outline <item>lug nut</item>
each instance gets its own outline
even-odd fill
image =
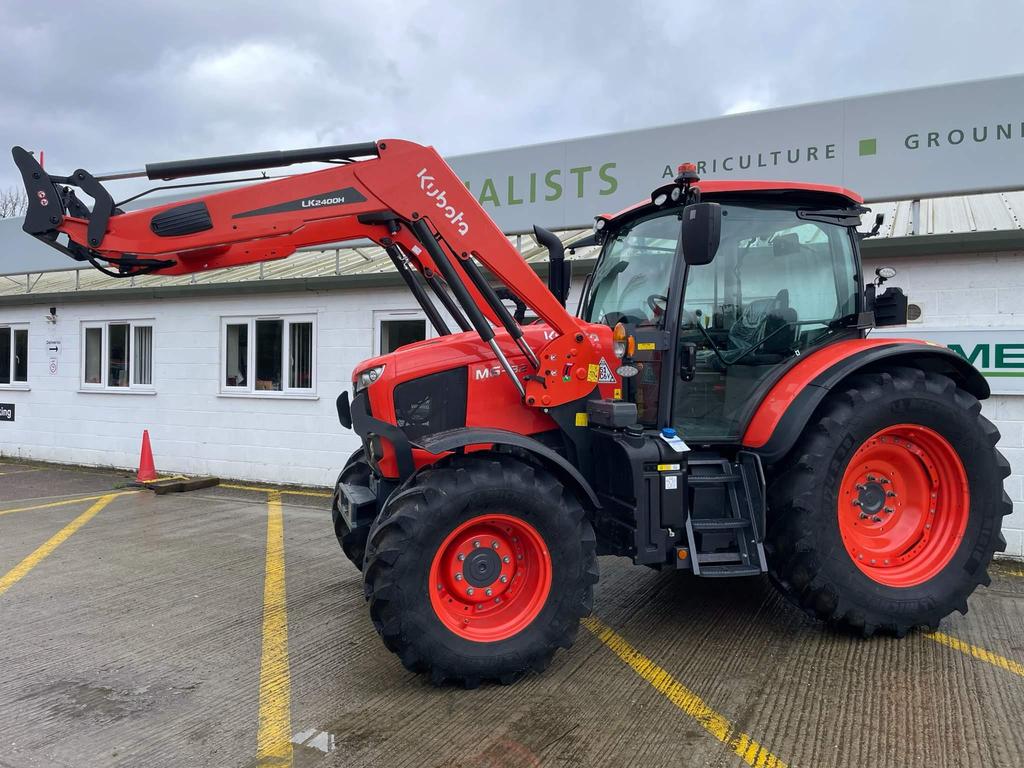
[[[887,478],[883,477],[879,479],[879,482],[883,485],[889,484],[890,482],[891,481]]]
[[[897,496],[896,492],[892,491],[887,491],[886,493],[886,497],[891,498],[896,498]]]
[[[888,514],[892,514],[894,512],[894,508],[890,507],[885,507],[884,506],[883,511]]]
[[[468,587],[467,590],[467,595],[472,596],[474,593],[474,588],[472,587]]]
[[[859,519],[864,520],[862,519],[866,519],[870,516],[866,513],[862,511],[859,515]]]
[[[867,479],[870,482],[874,482],[876,481],[876,477],[873,475],[869,475],[868,474]]]
[[[857,491],[862,491],[866,490],[866,486],[863,484],[858,484],[855,486]]]
[[[501,583],[506,583],[509,581],[508,580],[507,576],[501,574],[500,579],[499,579]]]
[[[479,540],[475,540],[473,543],[473,547],[475,548],[479,548],[481,546]]]
[[[876,515],[871,518],[873,522],[880,523],[882,520],[881,516]]]
[[[859,499],[855,499],[853,500],[852,501],[852,505],[855,506],[860,507],[862,503]]]
[[[485,592],[486,596],[490,597],[493,593],[493,591],[491,588],[487,588]]]
[[[499,548],[499,543],[496,541],[492,540],[491,545],[492,548],[496,550]]]
[[[459,553],[457,559],[460,561],[464,561],[465,559],[465,554],[461,553]]]
[[[459,581],[463,580],[463,574],[461,573],[455,573],[455,578],[458,582]]]
[[[507,563],[506,564],[510,562],[510,557],[507,555],[502,558],[503,563]]]

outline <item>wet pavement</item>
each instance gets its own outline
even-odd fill
[[[858,640],[826,631],[781,600],[766,579],[706,580],[634,567],[625,560],[603,557],[594,613],[571,650],[558,653],[550,669],[510,687],[434,688],[383,648],[369,620],[358,573],[343,557],[333,537],[324,489],[276,489],[247,484],[165,496],[131,488],[124,473],[0,462],[0,766],[481,766],[899,766],[1024,765],[1024,564],[1003,563],[992,569],[993,585],[972,597],[968,616],[947,619],[939,634]]]

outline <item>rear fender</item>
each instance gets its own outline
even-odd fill
[[[857,373],[883,371],[894,366],[904,366],[948,375],[960,387],[981,400],[990,396],[989,385],[981,373],[960,356],[943,346],[910,339],[855,339],[832,344],[810,355],[788,371],[771,389],[762,401],[748,425],[742,441],[743,446],[757,453],[766,465],[780,461],[792,448],[822,401],[833,390],[841,387],[850,376]]]

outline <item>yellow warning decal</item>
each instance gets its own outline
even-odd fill
[[[645,342],[641,343],[637,343],[636,348],[639,351],[648,351],[656,349],[656,344],[653,342]]]
[[[680,471],[680,464],[675,463],[673,464],[657,464],[657,470],[662,472],[669,471]]]
[[[587,427],[589,422],[588,421],[588,414],[584,412],[579,412],[575,414],[575,426],[580,427]]]
[[[622,389],[620,388],[615,388],[613,391],[613,399],[618,400],[622,399]]]
[[[600,372],[600,366],[597,364],[588,364],[588,370],[587,381],[591,383],[597,383],[599,378]]]

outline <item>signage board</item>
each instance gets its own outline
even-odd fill
[[[913,338],[940,344],[949,348],[976,367],[986,378],[993,394],[1024,395],[1024,330],[998,327],[966,329],[958,328],[940,329],[936,328],[918,329],[912,326],[895,328],[873,329],[871,338],[880,337]]]
[[[868,200],[886,201],[1024,188],[1024,76],[1007,77],[871,95],[612,134],[567,140],[451,158],[450,162],[480,202],[506,232],[528,232],[534,223],[551,228],[589,228],[595,215],[617,211],[647,197],[655,187],[671,181],[680,162],[694,162],[702,179],[751,179],[811,182],[848,187]]]
[[[15,421],[15,404],[11,403],[0,403],[0,421],[7,422],[11,422]]]

